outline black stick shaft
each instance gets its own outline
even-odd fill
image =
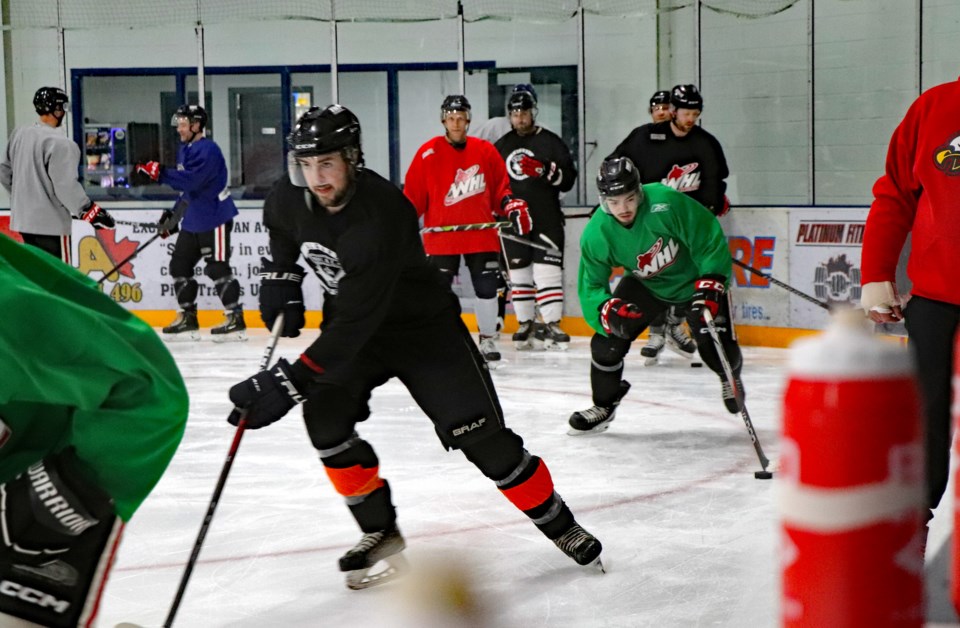
[[[136,256],[144,249],[162,234],[157,233],[140,246],[130,255],[116,265],[99,280],[97,282],[98,285],[103,283],[109,277],[116,272]]]
[[[706,308],[703,313],[704,320],[715,347],[727,380],[732,389],[737,391],[742,410],[741,415],[758,457],[763,471],[766,471],[770,460],[765,456],[755,429],[752,423],[740,390],[735,385],[734,374],[721,342],[712,316]]]
[[[167,628],[171,628],[185,592],[189,580],[197,561],[204,541],[225,485],[244,432],[246,428],[246,411],[243,411],[240,420],[206,513],[190,556],[187,563],[176,594],[163,626]],[[275,321],[270,342],[260,362],[260,371],[264,370],[269,364],[279,339],[280,333],[283,328],[283,314],[281,313]]]
[[[830,309],[827,304],[785,283],[780,281],[769,275],[765,274],[757,269],[735,258],[731,258],[734,264],[750,272],[768,280],[769,282],[782,288],[824,309]]]

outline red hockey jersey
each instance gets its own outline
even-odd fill
[[[500,219],[502,199],[511,193],[504,161],[492,144],[479,138],[469,137],[463,149],[454,148],[443,136],[437,136],[420,147],[414,157],[405,177],[404,192],[424,219],[424,227],[482,223]],[[424,234],[424,247],[428,255],[445,255],[500,251],[500,244],[497,229]]]
[[[911,293],[934,300],[960,305],[960,292],[956,289],[954,269],[960,266],[960,123],[960,80],[930,88],[915,101],[894,133],[888,151],[885,173],[874,185],[874,200],[867,218],[862,251],[862,283],[894,280],[898,257],[908,232],[912,232],[911,250],[907,270],[912,283]]]

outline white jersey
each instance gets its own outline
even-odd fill
[[[72,234],[71,220],[79,215],[91,202],[78,180],[80,151],[76,143],[64,136],[60,129],[38,122],[33,125],[16,127],[10,136],[5,154],[0,164],[0,182],[11,195],[11,229],[22,233],[59,236]]]

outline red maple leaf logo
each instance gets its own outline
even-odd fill
[[[116,241],[116,230],[96,230],[95,235],[102,245],[110,260],[112,265],[116,265],[120,261],[132,255],[140,243],[131,240],[125,237],[121,241]],[[133,271],[132,262],[127,262],[115,271],[129,278],[134,278],[135,276]]]
[[[646,252],[637,256],[638,263],[637,268],[641,270],[651,265],[656,256],[661,250],[663,246],[663,240],[662,237],[657,239],[656,243]]]

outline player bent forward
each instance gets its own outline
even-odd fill
[[[624,360],[633,340],[662,312],[673,305],[689,306],[688,320],[703,361],[721,378],[723,402],[731,414],[742,410],[735,391],[724,375],[723,367],[703,319],[704,310],[710,311],[734,374],[734,385],[742,392],[740,376],[742,358],[731,320],[729,296],[725,291],[733,268],[725,237],[715,216],[697,201],[658,182],[640,186],[638,172],[628,157],[608,158],[602,163],[597,181],[603,211],[595,212],[582,233],[578,288],[584,318],[596,331],[591,341],[591,385],[594,407],[571,414],[569,434],[604,432],[614,418],[617,406],[631,386],[622,379]],[[622,266],[627,272],[612,295],[609,280],[612,270]]]
[[[278,181],[265,202],[264,214],[273,260],[264,259],[260,303],[263,320],[271,328],[280,312],[284,312],[284,336],[297,336],[304,322],[301,286],[303,271],[296,263],[301,252],[319,278],[324,292],[322,333],[293,364],[281,359],[275,366],[231,387],[230,400],[247,411],[248,426],[256,429],[277,420],[301,402],[308,434],[336,491],[341,494],[365,536],[338,562],[350,588],[363,588],[390,578],[391,570],[373,576],[368,571],[383,559],[395,567],[405,544],[397,526],[390,484],[380,476],[378,458],[371,445],[358,435],[356,425],[369,417],[371,392],[395,376],[400,379],[434,425],[445,448],[458,449],[557,546],[582,566],[599,560],[602,544],[579,525],[555,488],[545,462],[525,449],[521,437],[508,429],[486,364],[460,317],[459,303],[440,271],[427,260],[419,234],[416,209],[394,185],[363,166],[359,121],[346,107],[332,105],[323,110],[313,107],[299,119],[289,139],[293,160],[289,176]],[[230,422],[237,424],[240,413],[235,411]]]
[[[49,255],[0,235],[0,307],[4,313],[0,342],[8,355],[0,385],[0,626],[42,626],[62,628],[94,625],[104,586],[117,551],[123,528],[164,472],[183,434],[188,408],[187,392],[175,363],[154,330],[99,291],[88,278]]]

